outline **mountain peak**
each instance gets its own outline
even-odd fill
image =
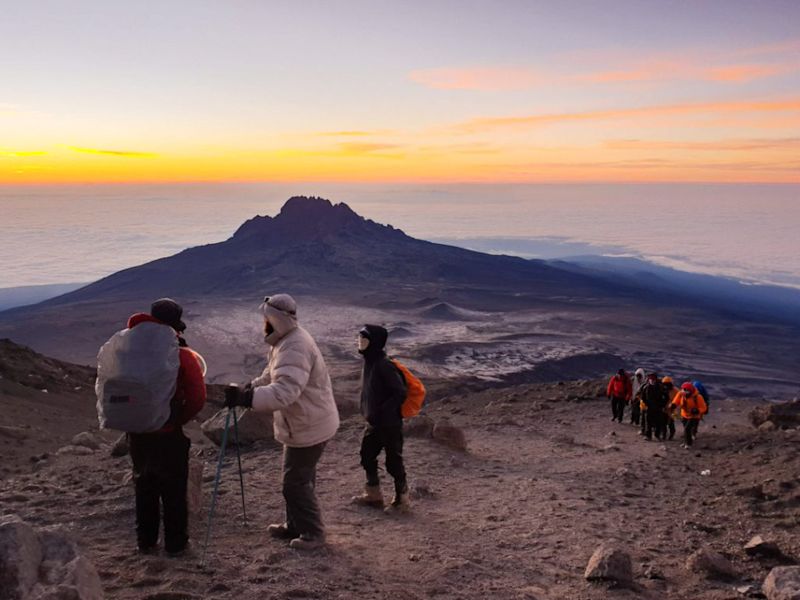
[[[334,204],[329,200],[320,197],[294,196],[285,202],[277,216],[273,217],[257,216],[245,222],[233,235],[235,240],[270,238],[274,240],[297,242],[320,238],[345,231],[362,231],[366,228],[376,228],[394,231],[393,228],[381,226],[365,219],[356,213],[345,203]]]

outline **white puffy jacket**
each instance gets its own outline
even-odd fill
[[[274,434],[276,440],[290,447],[308,447],[329,440],[337,431],[339,424],[339,416],[328,371],[321,353],[311,335],[297,324],[293,299],[282,294],[286,302],[281,304],[278,296],[273,297],[277,305],[291,307],[291,312],[272,306],[272,300],[262,306],[262,310],[274,328],[274,332],[266,338],[272,346],[268,355],[268,364],[261,376],[253,380],[253,410],[273,412]]]

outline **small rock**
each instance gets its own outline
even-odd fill
[[[764,582],[762,589],[768,600],[800,600],[800,567],[797,566],[785,567],[777,567],[771,570]]]
[[[744,546],[745,553],[751,556],[759,556],[769,558],[778,558],[783,556],[783,553],[776,543],[765,541],[761,535],[756,535]]]
[[[633,581],[632,566],[630,556],[620,549],[608,544],[603,544],[595,550],[588,563],[584,575],[585,579],[592,581],[597,580],[609,581],[624,585],[628,585]]]
[[[775,430],[776,426],[773,422],[768,420],[768,421],[763,422],[762,424],[758,426],[758,430],[764,432],[770,432]]]
[[[706,549],[700,549],[694,553],[687,559],[686,568],[691,571],[704,575],[708,578],[725,579],[734,579],[738,577],[738,572],[729,560],[722,555],[712,550]]]
[[[467,442],[466,437],[462,429],[449,423],[449,421],[444,420],[435,424],[432,435],[434,439],[443,444],[455,450],[465,452],[467,451]]]
[[[265,413],[248,410],[235,409],[234,413],[237,419],[239,440],[239,446],[247,446],[259,441],[269,441],[274,439],[271,413]],[[221,445],[228,409],[224,409],[219,411],[201,425],[202,433],[217,446]],[[227,444],[232,446],[234,442],[234,435],[233,418],[230,421]]]
[[[82,446],[67,445],[59,449],[56,453],[58,455],[76,455],[74,456],[90,455],[94,453],[93,449]]]
[[[71,444],[75,446],[79,446],[88,448],[92,450],[96,450],[99,449],[100,445],[96,439],[91,433],[87,432],[83,432],[74,436],[71,441]]]
[[[710,476],[711,474],[711,470],[709,469],[705,469],[707,470],[702,470],[700,473],[701,476]]]
[[[129,452],[129,445],[128,438],[127,434],[123,433],[114,443],[109,454],[113,457],[117,458],[126,456]]]
[[[403,423],[403,432],[406,437],[427,438],[432,438],[435,425],[434,421],[430,417],[424,416],[418,416],[405,420]]]

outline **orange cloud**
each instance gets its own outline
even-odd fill
[[[504,91],[526,89],[542,82],[545,78],[533,69],[517,67],[494,66],[496,67],[445,68],[418,70],[413,71],[408,75],[412,81],[433,89],[450,90]]]
[[[356,130],[345,130],[341,131],[337,131],[317,132],[315,135],[323,137],[361,137],[378,135],[386,132],[380,131]]]
[[[799,69],[797,65],[752,65],[730,65],[711,68],[703,70],[704,78],[712,81],[741,83],[785,73]]]
[[[69,149],[76,152],[99,155],[103,155],[120,157],[143,158],[152,158],[158,156],[158,155],[154,153],[133,151],[110,150],[104,149],[95,149],[82,147],[68,146]]]
[[[660,117],[699,114],[740,113],[756,113],[795,112],[800,111],[800,98],[777,101],[742,101],[661,105],[645,107],[545,114],[504,117],[490,117],[476,118],[456,124],[448,128],[451,132],[466,133],[477,133],[482,131],[514,127],[532,127],[559,123],[576,122],[595,120],[622,120],[649,117]]]
[[[0,151],[0,156],[11,157],[18,157],[16,158],[28,157],[43,156],[48,153],[44,151]]]
[[[775,138],[773,139],[727,140],[713,141],[664,141],[631,139],[609,140],[602,145],[606,148],[613,150],[674,150],[683,151],[687,150],[694,151],[745,151],[768,150],[800,150],[800,138]]]

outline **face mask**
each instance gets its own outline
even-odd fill
[[[370,341],[366,337],[359,335],[357,339],[357,343],[359,352],[363,352],[368,348]]]

